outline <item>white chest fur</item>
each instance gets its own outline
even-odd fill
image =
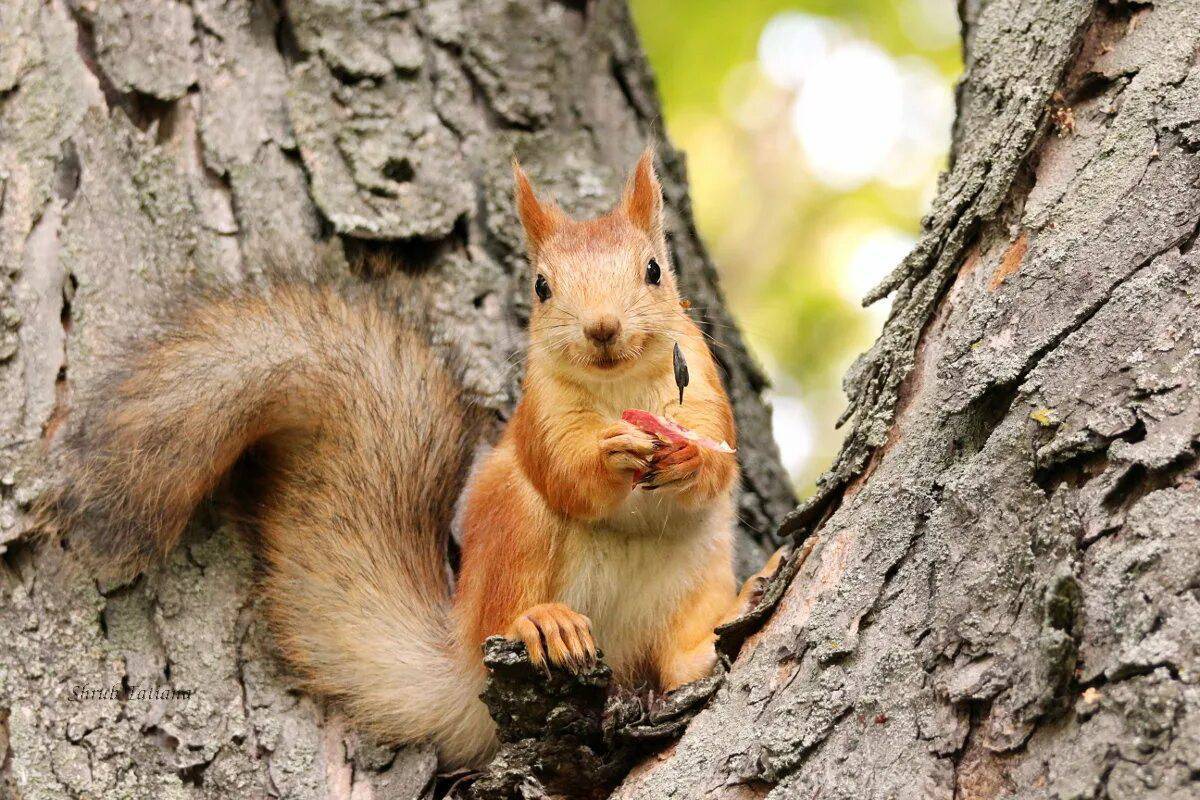
[[[707,553],[727,532],[730,525],[718,508],[695,515],[687,532],[665,528],[660,536],[642,529],[632,534],[601,525],[577,528],[571,535],[571,545],[564,554],[569,562],[561,573],[572,577],[560,590],[558,600],[591,618],[595,637],[609,664],[619,672],[635,668],[653,649],[656,642],[661,639],[679,605],[695,587],[709,559]]]

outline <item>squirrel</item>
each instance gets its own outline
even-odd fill
[[[638,162],[616,209],[596,219],[577,221],[552,202],[542,202],[514,160],[515,198],[532,272],[530,339],[522,395],[497,444],[471,466],[484,417],[420,327],[402,321],[368,293],[297,284],[235,290],[194,303],[165,322],[161,335],[130,347],[123,363],[77,411],[80,422],[61,444],[63,476],[41,505],[42,530],[67,535],[73,549],[109,574],[134,575],[171,553],[195,508],[235,466],[250,459],[255,497],[245,512],[262,564],[260,587],[273,636],[304,690],[339,701],[353,724],[389,744],[432,740],[445,768],[481,765],[497,748],[496,728],[479,696],[486,680],[480,645],[493,634],[522,640],[535,664],[576,669],[603,654],[618,684],[669,690],[706,675],[715,666],[714,628],[750,603],[755,579],[737,594],[732,559],[738,465],[732,450],[692,441],[671,446],[620,417],[625,409],[644,409],[711,440],[735,443],[734,415],[704,337],[682,306],[665,239],[661,188],[648,149]],[[676,343],[692,368],[687,404],[676,401],[671,366]],[[447,539],[454,524],[461,535],[461,563],[454,587],[445,567]]]

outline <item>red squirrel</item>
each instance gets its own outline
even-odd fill
[[[445,767],[479,765],[496,747],[496,729],[479,697],[485,681],[480,644],[492,634],[521,639],[535,662],[571,669],[592,661],[600,648],[619,683],[668,690],[709,673],[715,662],[713,627],[740,610],[732,566],[736,454],[703,442],[737,443],[731,407],[702,334],[683,310],[664,235],[662,193],[647,150],[613,212],[580,222],[539,197],[515,162],[516,206],[527,240],[532,292],[528,358],[521,399],[496,446],[469,470],[481,416],[423,332],[405,324],[370,295],[295,284],[238,290],[193,303],[167,323],[161,335],[130,348],[123,364],[75,413],[78,422],[62,445],[66,475],[41,506],[45,529],[71,535],[83,557],[115,574],[134,574],[172,551],[195,507],[248,452],[256,471],[254,502],[244,510],[262,558],[264,606],[282,654],[307,690],[339,701],[353,723],[387,743],[433,740]],[[656,413],[699,435],[693,441],[669,444],[620,417],[629,408]],[[443,565],[456,509],[462,544],[460,574],[453,590]],[[685,404],[679,403],[672,375],[672,347],[678,343],[693,375]]]

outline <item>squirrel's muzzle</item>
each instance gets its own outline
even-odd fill
[[[584,333],[591,342],[602,347],[610,345],[615,341],[621,330],[621,322],[614,314],[605,314],[588,321],[584,326]]]

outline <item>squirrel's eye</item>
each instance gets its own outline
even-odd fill
[[[551,290],[548,283],[543,275],[538,274],[535,281],[535,293],[541,302],[548,300],[551,295]]]
[[[648,263],[646,269],[646,282],[652,285],[659,285],[661,278],[661,269],[656,259],[651,258]]]

